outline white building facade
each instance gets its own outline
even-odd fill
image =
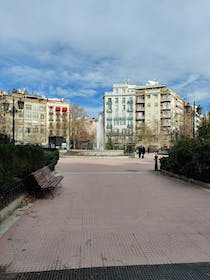
[[[171,89],[167,85],[163,85],[153,81],[149,81],[145,86],[130,85],[127,81],[123,84],[113,84],[113,92],[106,92],[104,95],[104,122],[105,142],[110,141],[112,142],[115,148],[125,148],[128,146],[135,146],[140,144],[147,145],[168,146],[171,139],[179,133],[184,124],[184,106],[186,102],[177,94]]]
[[[127,81],[123,84],[113,84],[113,92],[106,92],[104,96],[104,120],[105,138],[105,142],[111,140],[114,148],[123,148],[128,144],[132,145],[135,144],[135,95],[136,97],[135,91],[136,85],[130,85]]]

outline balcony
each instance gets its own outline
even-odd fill
[[[141,106],[137,106],[136,109],[136,111],[145,111],[145,107]]]
[[[160,101],[163,102],[170,102],[171,100],[171,96],[169,95],[161,95],[161,97]]]
[[[144,120],[145,118],[145,116],[143,115],[136,115],[136,119],[137,121],[140,120]]]
[[[171,118],[171,115],[169,114],[162,114],[161,117],[161,119],[167,119]]]
[[[161,106],[161,110],[170,110],[171,109],[171,105],[169,104],[165,104]]]
[[[145,99],[143,98],[137,98],[136,101],[136,103],[145,103]]]
[[[162,122],[161,125],[161,127],[170,127],[171,125],[171,123],[167,122]]]

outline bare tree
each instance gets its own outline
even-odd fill
[[[151,144],[153,140],[153,134],[151,129],[144,123],[142,123],[140,128],[137,130],[136,135],[136,144],[142,143],[147,144]]]
[[[93,141],[93,136],[88,129],[87,121],[87,117],[86,112],[84,108],[80,107],[76,104],[75,104],[71,107],[70,112],[70,142],[72,145],[73,149],[81,147],[82,143],[90,141]]]

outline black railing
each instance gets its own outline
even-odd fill
[[[19,179],[16,179],[14,183],[13,181],[10,185],[4,187],[4,190],[1,190],[0,188],[0,210],[4,208],[9,205],[9,203],[13,201],[21,194],[25,193],[26,191],[26,187],[23,180]]]

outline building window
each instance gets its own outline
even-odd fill
[[[24,115],[22,111],[18,112],[18,117],[23,118]]]
[[[34,111],[38,111],[39,109],[39,105],[37,104],[32,104],[32,108]]]
[[[147,103],[147,107],[151,107],[151,103]]]
[[[40,114],[40,119],[45,119],[45,115],[44,114]]]
[[[26,104],[25,107],[26,110],[32,110],[32,105],[30,104]]]
[[[145,96],[149,99],[152,97],[150,96],[152,95],[148,94]]]
[[[114,125],[119,125],[119,119],[115,119],[114,121]]]
[[[17,122],[17,123],[21,125],[22,123],[23,125],[23,120],[22,119],[18,119]]]
[[[38,119],[39,117],[39,116],[38,112],[33,112],[32,115],[34,119]]]
[[[25,116],[25,118],[32,118],[32,117],[31,113],[26,113]]]
[[[158,107],[158,103],[156,101],[154,104],[155,107]]]

